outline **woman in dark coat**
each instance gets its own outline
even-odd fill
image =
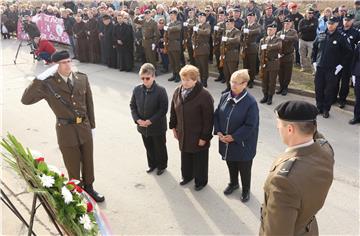
[[[198,69],[191,65],[186,65],[180,70],[181,81],[182,85],[177,88],[174,93],[171,104],[171,110],[169,127],[173,130],[174,137],[178,140],[181,153],[181,170],[183,180],[179,183],[183,186],[195,178],[195,190],[199,191],[208,183],[208,153],[212,136],[213,116],[213,99],[209,92],[204,88],[199,81],[200,74]]]
[[[98,24],[98,20],[94,17],[92,12],[90,10],[88,13],[89,20],[86,24],[86,28],[89,40],[89,62],[92,63],[96,64],[100,63],[100,44],[99,37]]]
[[[117,58],[116,47],[113,38],[113,33],[114,25],[110,16],[109,15],[105,15],[103,16],[104,30],[104,39],[103,37],[104,43],[104,53],[103,51],[105,57],[106,65],[111,68],[116,68],[117,66]]]
[[[82,19],[80,13],[75,16],[75,18],[76,22],[73,27],[73,32],[74,36],[76,39],[76,44],[75,46],[77,58],[80,62],[89,62],[89,50],[88,35],[86,29],[86,25],[84,21]]]
[[[258,137],[259,119],[259,110],[255,98],[246,91],[247,84],[250,78],[247,69],[235,71],[232,75],[230,81],[231,87],[231,91],[223,94],[214,115],[214,134],[218,135],[219,139],[219,153],[226,162],[229,170],[230,178],[230,182],[224,192],[225,195],[231,194],[235,189],[239,188],[238,177],[240,171],[242,186],[241,202],[249,201],[250,193],[251,171],[252,161],[256,154],[256,150]]]

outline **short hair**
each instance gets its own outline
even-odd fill
[[[250,79],[250,75],[249,77],[248,69],[242,69],[235,71],[231,76],[230,81],[234,81],[239,83],[244,82],[246,81],[247,83]]]
[[[298,131],[300,131],[301,134],[306,135],[314,135],[317,129],[317,123],[316,121],[312,121],[296,122],[290,122],[282,120],[281,121],[284,126],[291,124],[296,127]]]
[[[184,65],[186,66],[182,67],[179,73],[181,78],[186,77],[187,77],[194,81],[198,81],[200,77],[200,73],[198,68],[192,65]]]
[[[155,76],[155,66],[154,68],[153,64],[149,63],[144,63],[141,67],[139,71],[139,75],[146,74],[152,74],[150,75]]]

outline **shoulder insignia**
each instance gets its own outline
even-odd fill
[[[283,176],[287,177],[290,172],[293,166],[296,161],[295,157],[290,159],[284,162],[277,174]]]
[[[322,146],[327,143],[329,142],[327,140],[323,138],[319,138],[319,139],[314,140],[320,144],[320,146]]]

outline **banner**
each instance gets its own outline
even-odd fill
[[[70,45],[70,42],[68,34],[65,31],[64,23],[62,18],[58,18],[54,16],[47,15],[43,13],[33,16],[31,20],[36,24],[41,34],[41,37],[50,41],[52,41]],[[18,22],[18,26],[17,31],[18,39],[24,40],[28,40],[28,36],[24,31],[23,33],[21,18],[20,18]]]

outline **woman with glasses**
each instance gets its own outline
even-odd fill
[[[248,70],[243,69],[234,72],[230,79],[231,90],[223,94],[221,98],[218,106],[215,111],[214,120],[214,134],[218,135],[219,139],[219,153],[226,162],[228,167],[230,178],[230,182],[224,191],[224,195],[229,195],[239,187],[238,174],[240,172],[242,187],[242,194],[240,198],[242,202],[247,202],[250,197],[250,191],[251,173],[252,161],[256,154],[256,150],[258,137],[259,121],[259,112],[256,100],[246,89],[248,81],[250,80]]]
[[[195,178],[195,190],[199,191],[207,185],[208,179],[208,156],[213,125],[213,99],[209,92],[204,88],[200,81],[200,74],[199,69],[191,65],[186,65],[180,70],[181,84],[175,91],[171,103],[171,110],[169,128],[173,130],[174,137],[178,140],[181,153],[181,171],[183,180],[180,183],[180,185],[185,185]]]
[[[137,130],[142,136],[143,142],[146,149],[148,165],[147,173],[152,173],[157,167],[157,175],[161,175],[167,167],[167,162],[168,158],[166,144],[166,134],[167,126],[166,115],[168,108],[168,97],[165,88],[159,85],[155,81],[155,67],[150,63],[146,63],[141,66],[139,73],[142,83],[134,88],[130,103],[130,107],[133,120],[137,125]]]

